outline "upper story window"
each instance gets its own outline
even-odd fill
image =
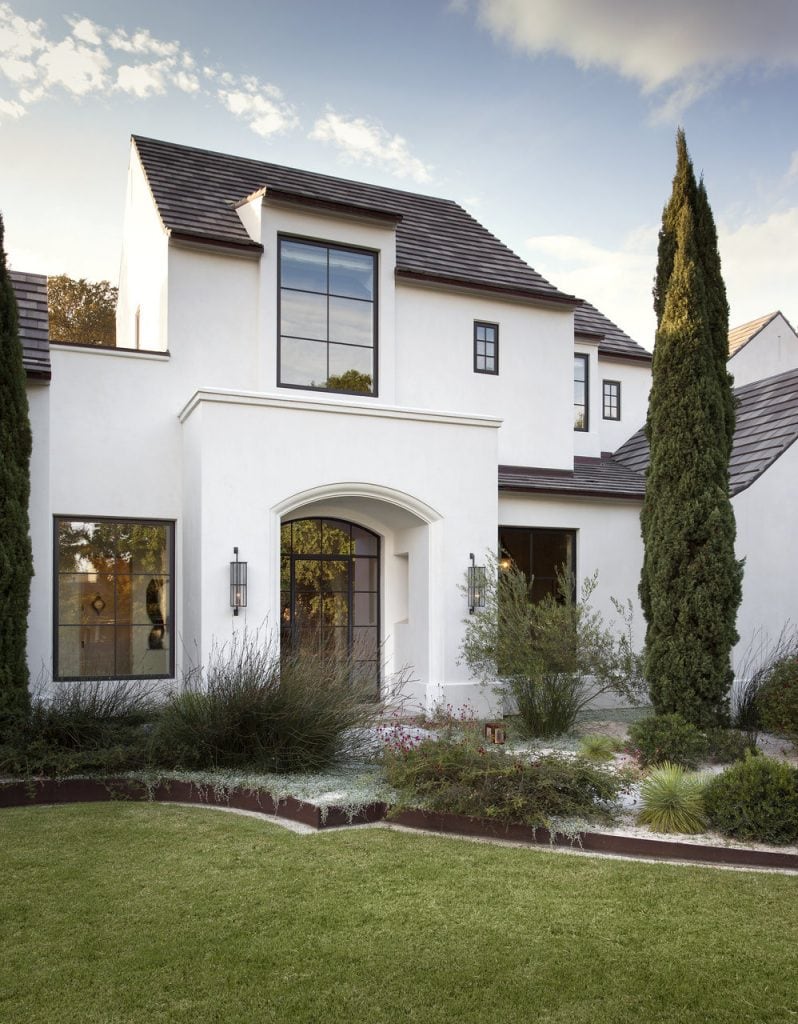
[[[350,393],[376,395],[376,322],[377,306],[376,283],[376,253],[292,238],[281,238],[279,242],[279,324],[278,383],[282,386]]]
[[[603,380],[602,400],[603,418],[607,420],[620,420],[621,416],[621,384],[619,381]]]
[[[585,354],[576,354],[574,358],[574,431],[589,431],[589,356]]]
[[[474,322],[474,371],[479,373],[498,374],[498,339],[499,329],[497,324],[478,321]]]
[[[174,523],[162,521],[55,518],[55,678],[60,679],[104,679],[168,677],[174,675],[173,625],[174,621]]]

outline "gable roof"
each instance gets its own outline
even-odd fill
[[[9,276],[16,298],[19,322],[19,334],[23,350],[23,363],[28,379],[50,380],[51,374],[49,343],[49,333],[47,279],[45,275],[20,272],[11,270]]]
[[[257,255],[263,247],[251,239],[235,209],[239,203],[258,194],[330,209],[345,209],[396,224],[397,278],[480,290],[575,308],[575,331],[599,338],[599,353],[650,361],[651,355],[592,306],[556,288],[453,201],[141,137],[132,136],[164,226],[173,238],[220,245]]]
[[[729,357],[734,355],[758,334],[779,315],[779,311],[775,311],[750,321],[730,330],[728,335]]]
[[[737,401],[736,426],[729,467],[731,495],[735,495],[746,489],[774,463],[798,438],[798,368],[734,389]],[[649,462],[649,445],[642,428],[614,453],[614,459],[640,474],[644,474]]]

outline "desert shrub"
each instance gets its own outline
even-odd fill
[[[580,711],[599,695],[610,691],[636,704],[642,692],[639,664],[631,639],[631,606],[615,605],[624,625],[618,629],[608,626],[589,602],[598,582],[595,576],[584,581],[579,598],[574,598],[572,580],[561,576],[558,596],[549,595],[537,602],[531,601],[530,584],[523,572],[513,565],[500,569],[494,557],[486,571],[485,605],[466,620],[461,656],[474,677],[514,701],[527,736],[549,737],[570,731]]]
[[[706,787],[704,799],[706,811],[711,825],[721,832],[739,839],[781,844],[795,842],[798,838],[798,770],[787,764],[763,756],[746,758],[712,779]]]
[[[776,664],[767,677],[758,695],[758,703],[763,727],[767,730],[798,740],[798,657],[791,657]]]
[[[706,730],[709,760],[719,764],[729,764],[743,759],[748,752],[757,753],[755,743],[748,732],[731,728],[714,727]]]
[[[641,785],[642,807],[638,815],[638,823],[647,825],[657,832],[684,834],[693,834],[702,832],[706,829],[707,819],[703,803],[703,793],[706,783],[705,776],[687,773],[681,766],[665,762],[651,771]]]
[[[677,713],[662,715],[654,715],[648,716],[632,724],[629,729],[629,747],[643,766],[662,764],[666,762],[686,768],[694,768],[709,755],[709,746],[707,736]]]
[[[762,728],[760,694],[775,668],[786,661],[798,659],[798,629],[787,622],[774,641],[764,630],[758,630],[754,635],[741,660],[732,694],[732,725],[748,734],[751,744],[755,744],[758,731]]]
[[[59,683],[52,694],[38,693],[33,696],[29,715],[10,742],[0,749],[0,770],[14,775],[59,775],[98,772],[106,773],[143,767],[149,760],[149,730],[158,713],[158,707],[149,684],[141,680],[111,681],[94,680]]]
[[[622,749],[622,744],[611,736],[596,734],[589,734],[581,738],[579,746],[581,755],[590,761],[599,762],[606,762],[612,760],[614,753]]]
[[[297,652],[282,657],[269,645],[245,638],[215,652],[206,671],[187,680],[182,690],[172,695],[165,705],[153,735],[153,759],[161,766],[191,769],[244,768],[278,772],[313,771],[328,766],[343,755],[357,753],[367,741],[363,728],[375,721],[380,709],[370,688],[359,682],[355,664],[344,658]]]
[[[397,809],[413,807],[432,811],[454,813],[540,827],[550,827],[553,819],[574,817],[607,820],[610,816],[605,804],[615,800],[623,783],[622,778],[583,759],[567,759],[553,754],[531,759],[513,755],[501,747],[478,745],[468,738],[457,740],[426,739],[402,749],[386,748],[384,761],[387,780],[398,794]]]

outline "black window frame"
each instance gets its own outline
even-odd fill
[[[571,565],[567,567],[571,576],[572,588],[571,599],[576,602],[577,592],[576,586],[578,565],[578,530],[573,528],[523,526],[500,524],[498,528],[498,545],[500,560],[500,565],[503,558],[508,557],[512,560],[512,556],[502,543],[502,531],[511,530],[528,533],[529,560],[532,571],[532,576],[535,576],[533,563],[534,559],[534,545],[535,535],[544,534],[560,534],[569,536],[571,540]],[[540,580],[553,581],[554,577],[544,576],[536,576]]]
[[[52,626],[53,680],[57,682],[83,682],[137,680],[144,681],[175,678],[175,643],[177,634],[175,597],[176,593],[176,544],[177,524],[175,519],[76,514],[53,514],[53,555]],[[95,676],[74,675],[63,675],[58,672],[59,660],[59,616],[58,612],[59,598],[59,525],[64,522],[133,524],[148,526],[162,526],[167,529],[169,540],[169,615],[166,626],[170,635],[168,672],[160,674],[119,674]]]
[[[499,323],[475,319],[473,329],[473,372],[489,375],[499,375]],[[478,341],[483,341],[486,346],[490,344],[493,348],[494,370],[478,366],[479,359],[486,360],[488,355],[487,351],[481,354],[477,352]],[[490,343],[487,339],[477,339],[478,328],[488,328],[494,331],[494,338]]]
[[[602,382],[602,415],[604,420],[613,421],[621,421],[621,381],[617,380],[604,379]],[[617,389],[614,396],[614,403],[616,407],[616,414],[612,415],[613,395],[608,393],[608,387]]]
[[[574,353],[574,368],[573,383],[577,383],[576,372],[576,365],[577,361],[582,361],[584,368],[584,405],[577,405],[575,398],[573,403],[574,411],[574,432],[589,432],[590,426],[590,402],[589,398],[590,378],[590,355],[582,353]],[[576,413],[577,409],[584,409],[584,426],[577,426],[576,421]]]
[[[277,240],[277,386],[281,388],[330,394],[341,394],[372,398],[379,397],[379,339],[378,334],[379,288],[379,251],[365,247],[344,243],[331,239],[323,239],[288,233],[278,233]],[[283,383],[281,379],[282,333],[282,244],[287,241],[315,246],[326,250],[333,249],[368,255],[373,258],[373,292],[372,307],[373,357],[372,390],[367,392],[299,384]],[[326,344],[328,348],[328,370],[329,368],[329,347],[331,343],[328,337],[326,342],[319,341],[319,344]],[[329,299],[330,294],[329,290],[325,293]]]

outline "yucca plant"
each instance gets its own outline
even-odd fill
[[[643,782],[641,788],[642,808],[638,815],[638,823],[647,825],[655,831],[667,833],[694,834],[705,831],[707,823],[703,800],[703,794],[706,784],[706,776],[687,772],[680,766],[666,762],[652,770]]]
[[[586,759],[596,762],[606,762],[612,760],[613,754],[621,749],[621,745],[617,740],[610,736],[598,734],[589,734],[580,739],[580,752]]]

